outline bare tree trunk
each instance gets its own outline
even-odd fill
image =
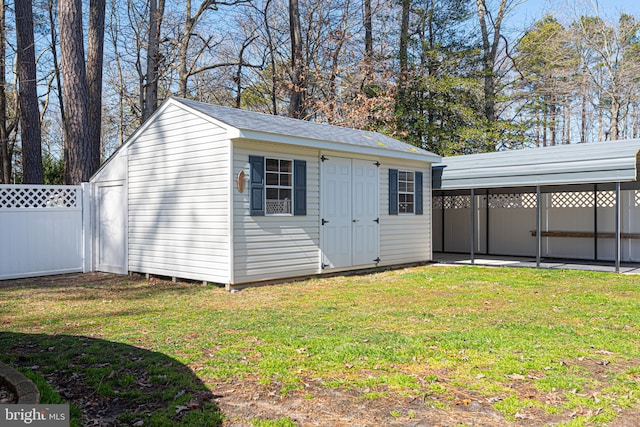
[[[101,141],[102,101],[102,80],[105,22],[106,0],[90,0],[90,6],[87,61],[86,65],[88,96],[89,130],[89,143],[92,147],[92,170],[96,170],[100,167],[102,150]]]
[[[555,146],[557,143],[557,116],[556,112],[557,108],[555,96],[552,94],[550,98],[549,111],[549,121],[550,143],[551,146]]]
[[[61,58],[61,65],[63,80],[63,88],[65,99],[65,115],[64,132],[69,154],[69,161],[66,167],[66,180],[68,184],[77,184],[88,181],[95,169],[92,162],[94,158],[93,147],[89,142],[89,126],[88,93],[84,55],[82,24],[82,0],[59,0],[59,19]]]
[[[58,54],[58,37],[56,29],[56,23],[54,9],[54,0],[48,0],[48,13],[50,29],[52,59],[56,82],[58,101],[60,109],[61,119],[62,123],[65,123],[64,107],[64,99],[62,89],[62,85]],[[68,161],[68,152],[66,142],[63,138],[63,164],[66,165]]]
[[[272,107],[272,114],[278,115],[277,91],[278,79],[276,69],[275,47],[268,18],[268,9],[271,3],[271,0],[267,0],[265,4],[263,13],[264,17],[264,22],[269,51],[271,70],[271,82],[270,95]]]
[[[210,0],[204,0],[195,16],[192,16],[192,5],[191,0],[186,0],[186,17],[184,25],[183,37],[179,47],[178,73],[179,77],[179,94],[182,98],[187,96],[187,86],[189,75],[187,63],[189,43],[197,18],[205,9],[209,7]]]
[[[149,21],[149,25],[147,49],[146,78],[144,104],[142,118],[144,122],[157,108],[158,104],[159,58],[159,44],[160,32],[165,4],[165,0],[150,0]]]
[[[365,77],[365,85],[371,81],[373,73],[372,66],[373,68],[373,44],[372,21],[371,0],[364,0],[364,10],[363,23],[365,31],[365,51],[364,55]]]
[[[1,178],[1,182],[5,184],[9,184],[11,175],[11,154],[9,151],[9,136],[7,130],[7,117],[6,80],[5,68],[6,66],[6,37],[5,14],[5,5],[4,0],[0,0],[0,158],[0,166],[2,173]]]
[[[300,17],[298,0],[289,0],[289,10],[291,50],[292,84],[289,109],[289,117],[301,119],[305,117],[304,107],[306,95],[306,83],[303,56]]]
[[[585,63],[582,70],[582,82],[581,105],[581,136],[580,143],[586,143],[587,125],[587,102],[588,100],[587,95],[587,85],[588,73],[587,68]]]
[[[543,109],[542,132],[543,132],[542,137],[542,146],[545,147],[547,146],[547,133],[548,117],[548,113],[547,104],[543,102]]]
[[[565,100],[564,111],[565,115],[564,124],[564,133],[565,135],[564,140],[564,144],[571,144],[571,102],[568,96]]]
[[[496,89],[496,85],[495,68],[501,33],[501,27],[507,6],[507,0],[500,0],[499,9],[494,21],[491,16],[487,17],[487,9],[486,0],[476,0],[477,11],[480,25],[482,39],[483,61],[484,87],[484,105],[485,117],[489,124],[491,124],[498,120],[495,107]],[[491,25],[491,29],[488,28],[487,21]]]
[[[535,114],[536,119],[535,124],[535,135],[536,147],[540,148],[541,144],[541,131],[540,133],[541,125],[540,110],[536,107]]]
[[[610,136],[610,140],[614,141],[619,139],[619,128],[620,112],[621,108],[619,100],[615,97],[612,97],[611,104],[611,113]]]
[[[602,141],[607,139],[606,135],[604,135],[604,110],[599,104],[598,106],[598,141]]]
[[[118,45],[119,24],[118,15],[115,9],[117,0],[111,0],[111,10],[109,26],[110,35],[115,63],[115,67],[117,71],[117,82],[118,104],[118,145],[123,145],[125,137],[124,133],[125,125],[125,114],[124,110],[125,100],[125,88],[124,77],[120,60],[120,55]]]
[[[409,33],[409,16],[411,0],[402,0],[401,24],[399,50],[399,60],[400,72],[398,84],[398,98],[401,102],[405,101],[406,91],[406,85],[408,77],[408,55]]]
[[[242,71],[245,65],[244,58],[244,53],[247,47],[256,40],[259,36],[253,36],[248,39],[244,41],[240,50],[238,59],[238,63],[236,73],[234,80],[236,84],[236,92],[235,107],[240,109],[242,100]]]
[[[23,178],[23,183],[38,184],[44,183],[41,147],[41,133],[36,82],[35,51],[34,42],[32,0],[17,1],[15,5],[18,67],[17,65],[19,84],[20,124],[22,148]]]

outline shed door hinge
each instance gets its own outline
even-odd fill
[[[381,260],[380,257],[377,257],[377,258],[373,260],[377,265]]]
[[[328,264],[324,264],[324,262],[321,266],[323,270],[324,269],[328,267],[330,267],[330,265]]]
[[[329,221],[324,219],[325,218],[322,218],[321,222],[321,226],[322,224],[323,226],[328,223],[329,223]]]
[[[323,163],[325,160],[329,160],[328,159],[326,156],[322,155],[320,159]]]
[[[375,222],[379,224],[380,223],[379,218],[377,218],[372,221]]]
[[[373,164],[376,165],[378,167],[382,164],[378,161],[375,161],[377,162]]]

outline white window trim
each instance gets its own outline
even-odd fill
[[[415,189],[415,171],[403,170],[398,170],[398,196],[397,194],[398,200],[398,215],[415,215],[415,207],[416,203],[415,196],[416,198]],[[413,186],[413,192],[405,191],[400,191],[400,177],[402,173],[410,174],[413,178],[412,182]],[[411,194],[413,197],[412,209],[411,212],[401,212],[401,204],[402,204],[400,196],[402,194],[407,195]],[[408,180],[404,182],[409,182]]]
[[[276,217],[281,216],[294,216],[294,187],[294,160],[291,158],[284,158],[265,156],[264,159],[264,194],[265,212],[265,216],[271,216]],[[267,160],[289,161],[291,164],[291,186],[269,185],[267,183],[267,175],[269,172],[267,169]],[[288,189],[291,191],[290,208],[290,213],[268,213],[267,208],[267,188]]]

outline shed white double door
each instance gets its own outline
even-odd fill
[[[329,156],[329,158],[324,157],[322,163],[321,200],[322,224],[321,243],[323,268],[337,268],[376,264],[379,260],[379,237],[378,166],[374,161]]]

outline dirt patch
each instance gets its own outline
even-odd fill
[[[227,427],[242,427],[250,425],[250,420],[255,418],[266,419],[290,418],[300,427],[323,426],[349,427],[398,426],[445,426],[472,425],[481,427],[516,425],[507,421],[488,404],[480,401],[452,403],[450,409],[438,409],[422,396],[368,398],[361,391],[327,388],[314,381],[306,382],[303,390],[291,392],[284,396],[279,394],[277,386],[265,387],[249,381],[231,383],[215,387],[214,393],[217,397],[217,402],[227,419],[223,425]]]

